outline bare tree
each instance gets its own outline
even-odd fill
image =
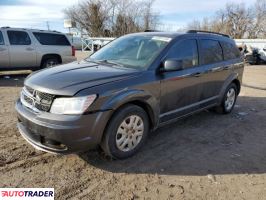
[[[91,36],[114,36],[114,37],[122,35],[129,33],[142,31],[146,29],[153,29],[157,26],[158,22],[157,15],[153,11],[152,5],[153,7],[154,0],[141,0],[143,1],[135,0],[86,0],[86,1],[73,7],[68,8],[65,12],[66,16],[71,19],[76,23],[78,27],[84,29]]]
[[[244,37],[252,38],[265,37],[266,35],[265,30],[266,32],[266,0],[257,0],[256,5],[248,8],[243,3],[239,4],[233,3],[227,4],[224,8],[217,11],[215,15],[210,18],[205,18],[201,21],[195,20],[190,23],[189,22],[187,26],[190,30],[192,26],[196,29],[202,30],[219,32],[227,34],[236,39],[241,38],[246,38]]]
[[[76,6],[69,8],[65,10],[65,14],[72,20],[75,22],[80,29],[84,29],[88,32],[89,32],[91,36],[104,36],[105,24],[108,18],[108,16],[106,13],[106,8],[104,8],[102,3],[100,1],[94,0],[90,0],[86,2],[84,2]]]
[[[203,30],[201,26],[201,22],[198,20],[193,20],[192,22],[188,23],[187,28],[187,29],[192,30]]]
[[[239,38],[243,38],[245,34],[248,31],[249,27],[252,23],[253,18],[252,15],[251,9],[246,9],[245,5],[243,4],[227,4],[225,11],[226,17],[227,17],[226,22],[226,32],[234,38],[239,39]]]
[[[255,17],[253,21],[252,26],[250,26],[249,33],[249,38],[257,38],[262,37],[260,38],[266,37],[266,0],[257,0],[257,1],[254,7],[253,12],[253,13]]]

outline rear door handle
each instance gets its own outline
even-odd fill
[[[25,49],[28,51],[33,51],[35,49],[33,48],[29,47]]]
[[[199,72],[198,72],[193,74],[191,74],[195,77],[199,77],[203,74]]]
[[[226,66],[225,65],[224,70],[228,70],[232,67],[230,66]]]

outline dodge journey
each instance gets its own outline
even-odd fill
[[[181,118],[206,109],[213,108],[218,112],[226,114],[231,112],[234,106],[240,90],[244,64],[240,53],[233,40],[227,35],[217,33],[192,30],[185,33],[159,32],[147,32],[125,35],[111,42],[93,54],[88,58],[81,61],[41,70],[33,73],[26,79],[20,97],[15,104],[18,115],[18,128],[22,136],[33,146],[44,151],[56,153],[71,153],[85,151],[98,145],[102,148],[107,155],[117,159],[122,159],[133,155],[143,146],[149,132],[159,127]]]

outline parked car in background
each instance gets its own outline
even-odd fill
[[[266,46],[263,47],[263,48],[259,50],[259,52],[260,58],[262,62],[266,63]]]
[[[249,63],[251,65],[257,65],[266,62],[266,46],[262,48],[252,47],[253,46],[242,44],[244,45],[239,45],[238,47],[244,57],[246,63]]]
[[[246,51],[244,54],[245,62],[249,63],[251,65],[256,65],[260,63],[260,56],[258,48],[251,48],[251,51]]]
[[[0,30],[0,68],[9,70],[12,69],[36,69],[54,66],[59,64],[63,64],[75,61],[75,50],[71,43],[65,34],[59,32],[53,31],[49,31],[30,29],[16,28],[2,27]]]
[[[120,159],[126,158],[136,153],[144,143],[150,131],[181,118],[203,110],[214,107],[219,112],[225,114],[230,113],[233,109],[238,95],[240,91],[244,65],[239,51],[236,46],[234,41],[224,34],[196,31],[184,33],[151,32],[131,34],[121,37],[106,45],[83,61],[68,64],[63,67],[53,67],[33,74],[25,80],[21,95],[16,104],[16,108],[18,115],[18,128],[22,136],[31,144],[40,150],[56,153],[70,153],[88,150],[100,144],[102,148],[109,156]]]

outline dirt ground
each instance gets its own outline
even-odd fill
[[[79,155],[70,155],[64,156],[49,154],[36,150],[21,137],[16,127],[16,114],[14,108],[14,102],[18,98],[25,75],[15,75],[8,77],[0,76],[0,187],[55,187],[56,199],[173,199],[232,200],[261,200],[266,199],[266,92],[258,87],[266,87],[266,66],[245,66],[244,86],[238,99],[234,111],[228,115],[221,115],[205,111],[162,128],[150,134],[147,143],[136,156],[123,161],[112,161],[106,158],[97,150],[90,151]]]

